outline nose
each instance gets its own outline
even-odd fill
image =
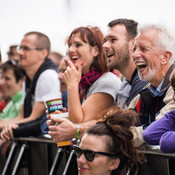
[[[77,162],[78,160],[78,164],[81,164],[86,163],[86,157],[85,159],[84,154],[83,154],[78,158]]]
[[[103,45],[104,50],[105,50],[109,49],[110,45],[110,44],[107,40]]]
[[[5,83],[5,79],[4,78],[0,78],[0,84],[2,87]]]
[[[19,47],[17,50],[18,55],[23,55],[24,51],[24,49]]]
[[[18,52],[19,56],[23,55],[23,53],[24,53],[22,49],[19,49]]]
[[[137,49],[133,51],[132,56],[132,57],[134,60],[140,58],[141,56],[141,54],[139,50]]]
[[[75,50],[75,48],[72,44],[68,49],[68,53],[76,51]]]
[[[7,85],[5,80],[6,79],[2,78],[0,80],[0,88],[3,93],[5,92],[5,89],[7,89]]]

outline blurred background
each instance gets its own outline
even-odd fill
[[[0,0],[0,48],[3,62],[7,59],[7,53],[9,46],[15,44],[19,44],[23,36],[26,32],[33,31],[39,31],[45,33],[50,38],[52,46],[52,51],[56,51],[61,53],[61,54],[65,55],[67,48],[65,41],[67,37],[74,28],[81,26],[92,25],[99,26],[103,32],[107,32],[107,23],[116,18],[128,18],[133,19],[137,21],[141,24],[150,23],[163,24],[169,27],[175,34],[175,25],[174,16],[175,0],[145,0],[77,0]]]

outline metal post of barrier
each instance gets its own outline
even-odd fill
[[[54,171],[58,158],[62,150],[62,148],[59,148],[57,151],[57,152],[55,156],[54,161],[51,168],[49,175],[52,175]]]
[[[9,154],[4,167],[3,170],[2,175],[5,175],[9,164],[12,157],[12,155],[17,144],[16,141],[13,141]]]
[[[14,167],[12,173],[12,175],[15,175],[16,172],[21,159],[25,149],[27,145],[25,142],[24,144],[22,144],[20,151],[18,156]]]
[[[74,150],[72,150],[70,154],[67,162],[64,170],[63,175],[66,175],[68,169],[72,158],[74,153]]]

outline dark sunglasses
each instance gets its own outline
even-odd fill
[[[26,46],[18,46],[17,48],[18,52],[20,50],[26,51],[35,50],[42,50],[44,48],[33,48]]]
[[[109,157],[115,157],[115,155],[109,153],[103,152],[97,152],[90,150],[84,150],[78,146],[76,145],[74,145],[74,149],[75,155],[78,157],[76,158],[80,158],[80,157],[83,153],[87,161],[92,162],[94,160],[95,156],[95,154],[98,154],[103,155]]]

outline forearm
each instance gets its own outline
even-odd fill
[[[78,84],[77,86],[68,87],[68,104],[69,116],[69,120],[75,123],[81,123],[83,120],[83,112],[82,107],[80,101],[78,88]]]
[[[10,122],[10,120],[6,120],[2,119],[0,121],[0,131],[2,131]]]
[[[97,120],[93,120],[79,124],[76,124],[77,126],[80,125],[80,138],[82,138],[82,137],[87,130],[91,127],[95,125],[97,122]]]
[[[55,123],[57,122],[60,124],[56,125],[52,125],[52,121],[50,120],[47,121],[47,125],[49,126],[49,130],[51,130],[47,133],[56,141],[54,142],[60,142],[70,140],[77,137],[77,129],[79,124],[80,126],[80,137],[82,137],[86,130],[96,124],[96,120],[92,120],[87,122],[81,123],[73,123],[67,119],[55,117],[52,117],[52,119]]]

